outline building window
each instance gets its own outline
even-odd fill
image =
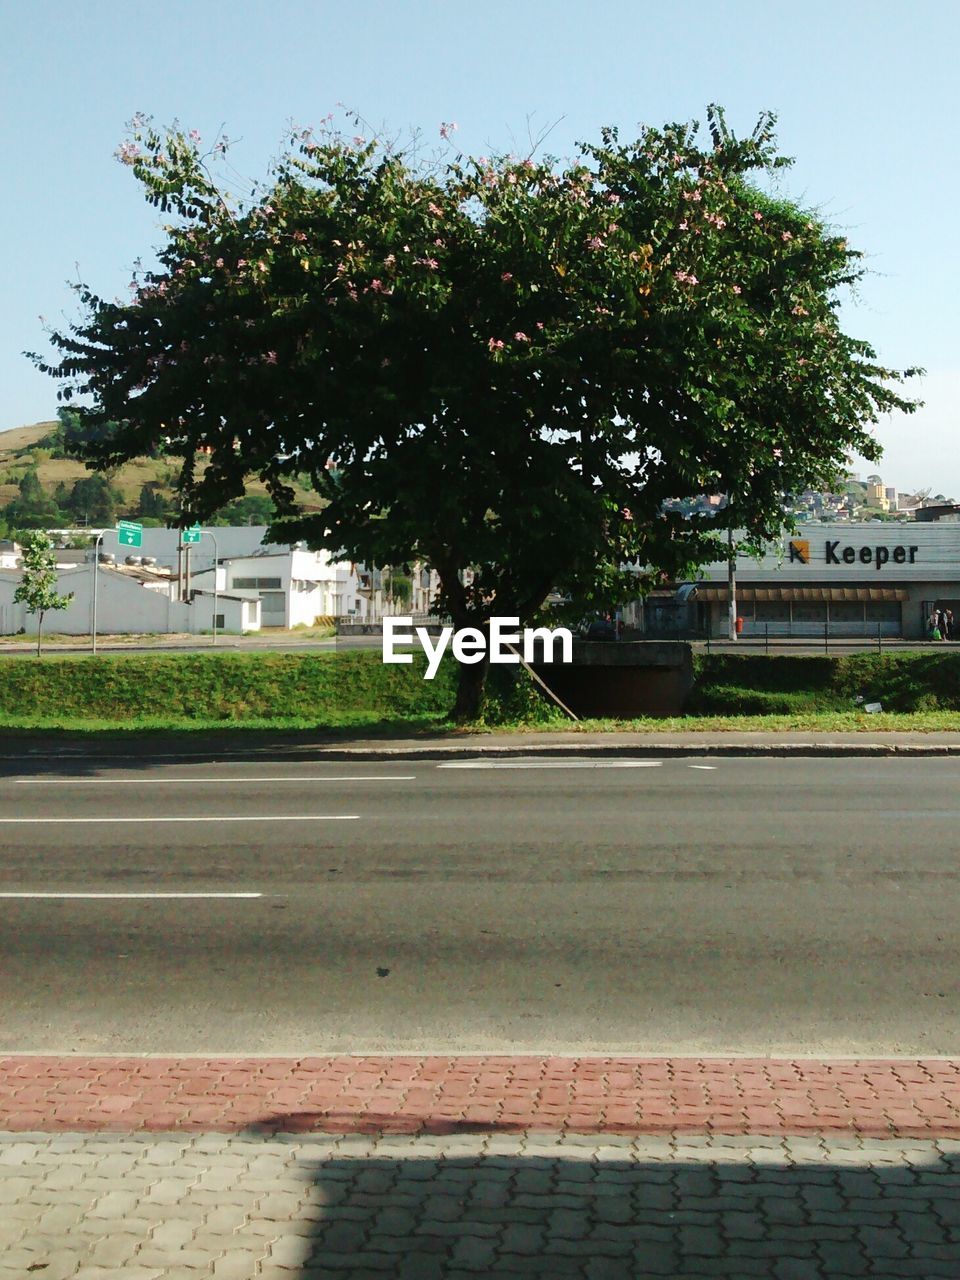
[[[213,625],[216,629],[221,630],[225,628],[225,615],[222,613],[214,615]]]
[[[899,624],[901,620],[901,604],[897,602],[870,602],[865,605],[865,616],[867,622],[894,622]]]
[[[756,622],[790,622],[790,602],[764,601],[756,601]]]
[[[793,622],[814,623],[827,623],[827,604],[823,602],[795,601],[792,606],[792,618]]]
[[[267,590],[282,588],[282,581],[280,577],[234,577],[231,584],[234,589]]]

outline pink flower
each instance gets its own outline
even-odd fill
[[[225,264],[223,257],[216,259],[215,266],[218,268],[223,268]]]
[[[808,310],[798,303],[792,309],[792,314],[799,316],[804,316],[808,315]]]
[[[452,133],[458,130],[458,126],[456,122],[441,122],[439,133],[444,140],[449,140],[451,132]]]
[[[395,264],[396,259],[394,254],[390,254],[385,257],[384,261],[384,265],[389,267]]]
[[[444,241],[440,238],[436,238],[433,243],[437,247],[444,247]]]
[[[237,268],[244,268],[247,264],[247,259],[239,258],[237,264]]]
[[[514,339],[519,342],[530,342],[530,339],[528,335],[521,331],[514,332]]]
[[[763,221],[763,215],[758,211],[753,211],[753,218],[758,222]]]
[[[433,215],[437,217],[442,216],[443,210],[435,203],[431,201],[428,205],[428,211]]]
[[[378,277],[371,280],[369,287],[370,290],[376,293],[383,293],[383,286],[382,282]]]
[[[505,345],[503,341],[491,337],[488,341],[488,347],[491,352],[503,350]]]
[[[685,219],[679,223],[678,229],[684,231],[688,229],[688,224]]]
[[[793,238],[792,233],[788,231],[783,231],[781,234],[781,239],[785,242],[790,242]]]
[[[189,137],[192,142],[199,143],[201,140],[201,136],[198,130],[192,129],[189,133]]]
[[[124,142],[118,148],[115,154],[121,162],[128,165],[132,165],[137,158],[141,155],[140,149],[133,142]]]
[[[437,259],[430,257],[426,258],[420,259],[415,259],[416,264],[424,265],[428,270],[434,271],[438,269],[439,263]]]
[[[264,359],[266,364],[277,365],[278,359],[276,351],[268,351],[265,355]]]
[[[592,250],[598,250],[603,247],[604,243],[603,239],[598,236],[593,236],[587,240],[587,247]]]
[[[741,295],[742,291],[741,287],[738,285],[733,285],[731,291],[734,295]]]
[[[544,323],[542,322],[536,322],[536,328],[541,331],[544,330]]]
[[[508,271],[504,271],[501,276],[501,280],[504,282],[508,282],[513,279],[513,274]]]
[[[618,193],[608,192],[605,198],[608,203],[615,205],[619,204],[621,202],[621,198]]]
[[[678,282],[694,286],[698,284],[699,280],[694,274],[681,270],[677,270],[674,274]]]
[[[388,357],[384,357],[381,362],[381,368],[385,368],[389,367],[391,362]]]
[[[366,140],[362,135],[357,135],[353,137],[353,144],[358,147],[365,145]]]
[[[305,232],[301,230],[298,230],[292,233],[292,239],[297,242],[301,243],[306,241],[307,237]]]

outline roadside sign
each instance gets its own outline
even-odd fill
[[[143,527],[141,524],[120,520],[117,525],[118,542],[122,546],[141,547]]]
[[[185,544],[190,544],[199,543],[201,539],[202,529],[198,524],[181,530],[181,541]]]

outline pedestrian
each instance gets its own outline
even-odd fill
[[[928,619],[927,630],[929,640],[941,640],[941,633],[939,627],[939,610],[935,606]]]
[[[947,608],[943,611],[942,620],[942,632],[944,640],[952,641],[954,637],[954,623],[952,610]]]

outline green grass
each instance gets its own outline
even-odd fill
[[[446,718],[454,698],[456,664],[444,661],[435,681],[423,680],[424,656],[415,653],[412,665],[385,666],[376,650],[315,653],[201,653],[50,655],[42,661],[9,657],[0,662],[0,725],[9,736],[48,732],[114,734],[153,732],[268,731],[373,737],[502,730],[684,732],[960,731],[960,653],[945,652],[820,658],[714,655],[695,659],[697,681],[685,715],[668,718],[608,719],[571,722],[543,702],[530,682],[510,668],[493,668],[483,721],[455,729]],[[856,697],[883,703],[884,713],[870,716],[857,708]]]

